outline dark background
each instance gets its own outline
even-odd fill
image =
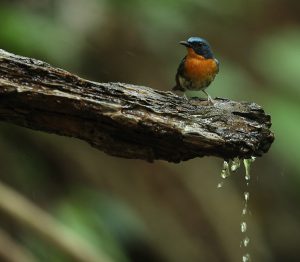
[[[267,113],[271,114],[276,139],[269,152],[253,164],[250,186],[246,189],[243,169],[226,180],[223,187],[217,190],[223,160],[208,157],[174,165],[159,160],[152,164],[143,161],[122,159],[109,156],[78,140],[29,130],[5,123],[0,123],[0,179],[70,228],[97,250],[102,250],[116,261],[241,261],[243,253],[250,253],[253,261],[299,261],[300,225],[300,181],[299,170],[300,126],[299,122],[300,108],[300,1],[254,0],[250,1],[148,0],[46,0],[4,1],[0,3],[0,47],[11,52],[40,59],[89,79],[101,82],[116,81],[148,86],[162,90],[168,90],[173,86],[176,69],[186,50],[177,43],[191,36],[200,36],[208,39],[220,64],[220,72],[208,91],[211,95],[238,100],[253,101],[263,106]],[[14,243],[40,261],[72,261],[63,251],[56,248],[43,238],[2,211],[0,215],[0,238],[9,235]],[[241,213],[244,204],[242,195],[245,190],[250,192],[249,207],[252,213],[247,218],[250,241],[249,248],[240,248],[240,242],[244,236],[240,231]]]

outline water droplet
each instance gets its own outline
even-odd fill
[[[221,183],[218,183],[217,188],[222,188],[224,183],[223,182],[219,182]]]
[[[249,237],[245,237],[243,240],[243,246],[246,247],[247,247],[250,241],[250,238]]]
[[[251,260],[250,254],[246,253],[248,254],[243,255],[242,260],[244,262],[250,262]]]
[[[229,163],[226,161],[223,162],[223,167],[221,171],[221,177],[224,179],[228,177],[229,175],[230,177],[230,174]]]
[[[248,211],[247,212],[247,207],[244,207],[242,211],[242,215],[246,215]]]
[[[245,179],[249,181],[251,177],[250,178],[250,173],[251,163],[253,163],[254,162],[256,158],[254,157],[250,157],[252,158],[246,159],[243,160],[246,173],[245,174]]]
[[[251,161],[250,163],[249,159],[244,159],[245,174],[245,178],[246,180],[250,180],[250,171]]]
[[[246,222],[242,222],[241,225],[241,232],[243,232],[243,233],[247,231],[247,223]]]
[[[247,192],[244,192],[244,198],[246,202],[248,201],[250,196],[249,192],[245,191]]]
[[[231,169],[230,167],[231,171],[235,172],[240,166],[240,159],[238,158],[234,158],[231,163]]]
[[[220,174],[222,178],[223,179],[228,178],[226,177],[230,176],[230,171],[229,164],[228,162],[224,160],[222,169]],[[217,188],[222,188],[224,184],[223,180],[222,182],[221,182],[217,184]]]

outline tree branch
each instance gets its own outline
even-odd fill
[[[111,155],[127,158],[144,159],[150,161],[159,159],[176,162],[193,158],[211,155],[227,159],[235,157],[247,158],[251,156],[260,156],[268,150],[274,139],[274,135],[269,129],[271,125],[270,116],[265,114],[262,108],[255,103],[241,102],[236,102],[225,99],[217,98],[214,106],[208,105],[206,100],[193,99],[189,101],[170,92],[159,91],[146,87],[120,83],[98,83],[86,80],[68,72],[51,66],[41,61],[12,54],[0,49],[0,120],[37,130],[78,138],[86,141],[95,147]]]

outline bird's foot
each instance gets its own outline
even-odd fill
[[[210,105],[214,105],[214,101],[211,97],[211,96],[208,95],[207,98],[208,96],[208,102]]]
[[[208,93],[204,90],[202,90],[204,94],[205,93],[207,96],[208,102],[210,105],[214,105],[214,101]]]

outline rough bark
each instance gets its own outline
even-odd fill
[[[217,98],[214,105],[209,105],[206,100],[194,99],[189,101],[170,92],[160,91],[147,87],[121,83],[99,83],[86,80],[61,69],[55,68],[44,62],[34,59],[15,55],[0,49],[0,120],[37,130],[78,138],[86,141],[95,147],[111,155],[127,158],[144,159],[150,161],[158,159],[176,162],[202,156],[215,156],[227,159],[235,157],[247,158],[251,156],[259,156],[268,151],[274,139],[274,135],[269,129],[271,125],[270,116],[265,114],[264,110],[255,103],[231,101],[227,99]]]

